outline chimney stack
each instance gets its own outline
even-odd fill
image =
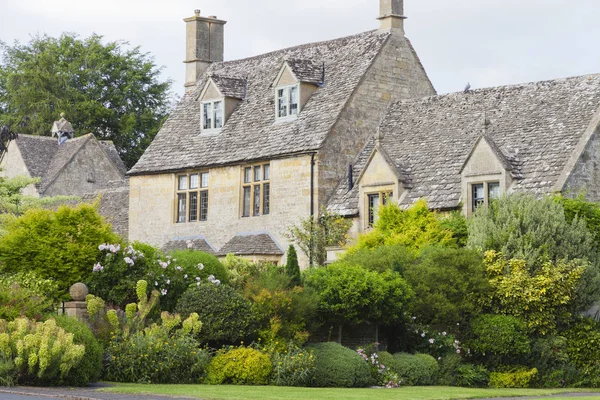
[[[220,62],[224,60],[224,26],[227,21],[220,20],[215,16],[204,17],[200,15],[201,10],[195,10],[195,16],[184,19],[186,26],[186,59],[184,62],[186,65],[186,90],[192,90],[195,86],[198,79],[209,66],[212,62]]]
[[[380,15],[378,18],[380,21],[380,30],[397,30],[404,35],[404,21],[406,18],[404,15],[404,0],[380,0]]]

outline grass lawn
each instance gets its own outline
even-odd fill
[[[363,389],[299,388],[264,386],[190,385],[154,385],[132,384],[117,384],[103,391],[133,394],[156,394],[193,397],[209,400],[215,399],[238,400],[267,400],[278,399],[311,400],[367,399],[380,400],[394,399],[399,400],[434,400],[521,396],[545,396],[553,394],[580,392],[594,390],[560,389],[472,389],[452,387],[405,387],[397,389]],[[570,398],[553,397],[552,400],[565,400]],[[580,397],[576,400],[585,400],[587,397]]]

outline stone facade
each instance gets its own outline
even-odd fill
[[[13,178],[17,176],[23,176],[29,178],[33,178],[25,162],[20,150],[14,141],[9,144],[8,149],[0,163],[0,175],[9,178]],[[23,190],[23,195],[36,197],[40,197],[35,186],[31,185]]]

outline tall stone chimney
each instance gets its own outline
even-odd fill
[[[198,79],[211,63],[224,61],[224,26],[227,21],[220,20],[215,16],[204,17],[200,15],[201,10],[195,10],[195,16],[184,19],[186,26],[186,59],[184,62],[186,65],[186,90],[190,90],[194,88]]]
[[[378,18],[380,21],[380,30],[388,30],[392,29],[397,30],[404,34],[404,21],[406,18],[404,15],[404,0],[380,0],[380,15]]]

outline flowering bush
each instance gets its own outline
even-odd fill
[[[74,335],[57,326],[56,322],[53,318],[43,322],[35,322],[26,318],[18,318],[11,322],[0,320],[0,360],[3,360],[3,368],[7,374],[12,376],[6,380],[21,384],[60,384],[66,380],[71,370],[79,364],[85,354],[85,346],[74,344]]]
[[[462,343],[457,339],[455,335],[444,331],[438,331],[427,326],[417,323],[416,317],[411,317],[412,322],[408,324],[407,341],[411,344],[410,351],[431,355],[439,361],[449,354],[465,355],[470,353],[470,349],[464,349]]]
[[[378,385],[388,388],[398,388],[402,382],[397,373],[393,371],[380,360],[378,353],[374,352],[369,354],[362,348],[358,348],[357,352],[361,358],[371,367],[371,375]]]
[[[208,368],[206,382],[210,384],[260,385],[264,385],[268,384],[272,369],[271,360],[267,354],[257,349],[244,347],[232,348],[220,351],[213,359]]]

